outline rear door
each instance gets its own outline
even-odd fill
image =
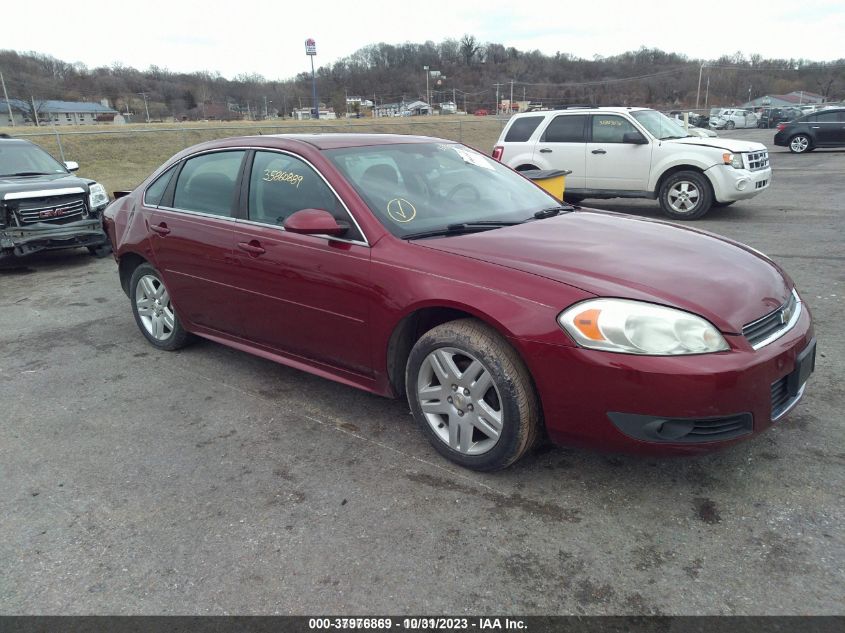
[[[541,168],[546,169],[569,169],[572,173],[566,176],[566,191],[572,191],[586,188],[586,126],[590,116],[586,114],[560,114],[552,119],[541,133],[540,140],[535,146],[533,162]]]
[[[645,136],[630,120],[618,114],[595,114],[591,116],[589,131],[589,141],[586,145],[586,189],[621,191],[646,191],[648,186],[653,143],[640,144],[624,143],[624,134],[635,133]]]
[[[149,215],[150,239],[156,265],[162,275],[178,314],[188,322],[230,334],[241,334],[240,317],[235,303],[233,241],[234,212],[238,196],[238,182],[245,150],[230,150],[205,153],[186,160],[179,168],[157,206]]]
[[[808,117],[808,124],[815,137],[816,144],[821,145],[833,145],[845,142],[845,134],[843,134],[843,127],[845,124],[840,117],[840,113],[835,111],[821,112]]]

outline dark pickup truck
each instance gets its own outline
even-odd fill
[[[26,256],[46,250],[86,247],[95,255],[108,253],[108,239],[102,228],[102,212],[110,201],[104,187],[92,180],[78,177],[72,174],[79,166],[69,161],[63,165],[38,146],[25,140],[10,138],[4,135],[0,139],[0,265],[13,263]]]

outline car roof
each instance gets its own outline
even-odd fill
[[[649,110],[653,110],[653,108],[639,107],[607,106],[570,106],[568,107],[554,108],[547,110],[538,110],[515,114],[512,118],[553,114],[570,113],[577,114],[587,112],[587,113],[596,112],[622,113]]]
[[[307,143],[320,150],[355,147],[398,144],[437,143],[455,143],[455,141],[434,137],[411,135],[389,134],[330,133],[326,134],[314,133],[312,134],[278,134],[249,138],[275,138],[302,142]]]

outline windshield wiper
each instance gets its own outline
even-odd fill
[[[450,224],[445,227],[428,231],[414,233],[402,236],[402,239],[418,239],[431,237],[472,233],[520,224],[522,222],[506,221],[479,221],[475,222],[459,223]]]
[[[4,177],[30,176],[45,175],[53,175],[45,172],[16,172],[18,173],[6,174],[5,173]]]
[[[543,219],[556,216],[564,212],[569,212],[574,211],[575,207],[568,205],[564,205],[545,209],[538,211],[533,214],[533,219]]]
[[[688,134],[685,136],[669,136],[661,137],[660,140],[669,140],[687,138],[693,136]]]

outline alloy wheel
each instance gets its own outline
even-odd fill
[[[790,142],[790,148],[793,152],[797,153],[801,153],[807,150],[809,146],[809,139],[805,136],[800,135],[793,138]]]
[[[681,214],[691,213],[697,206],[701,197],[701,193],[695,183],[687,181],[680,181],[671,186],[668,192],[668,203],[672,210]]]
[[[492,449],[500,438],[503,426],[503,410],[500,394],[488,369],[476,358],[465,351],[449,347],[443,347],[435,350],[424,359],[419,371],[416,389],[421,409],[426,420],[437,437],[452,449],[464,455],[480,455]]]
[[[165,341],[172,336],[175,326],[175,314],[167,291],[162,281],[155,276],[147,274],[140,278],[135,288],[135,298],[138,315],[143,326],[149,335],[159,341]]]

